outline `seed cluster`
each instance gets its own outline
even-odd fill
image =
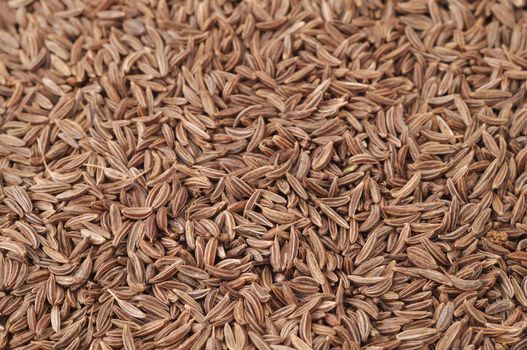
[[[0,0],[0,349],[76,349],[337,350],[446,349],[518,350],[527,349],[527,122],[526,93],[527,67],[527,14],[523,0],[241,0]]]

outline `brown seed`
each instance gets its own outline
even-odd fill
[[[125,323],[123,330],[122,336],[124,348],[126,350],[133,350],[136,348],[135,345],[133,338],[133,336],[130,330],[130,327],[126,324]]]

